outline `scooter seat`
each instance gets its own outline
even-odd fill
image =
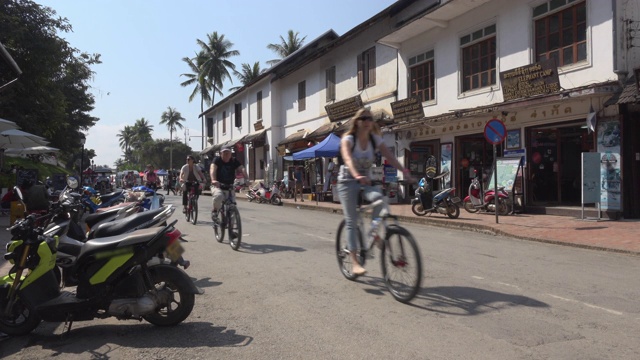
[[[105,237],[89,240],[82,246],[80,254],[78,257],[78,262],[80,262],[80,258],[101,251],[114,248],[121,248],[123,247],[147,242],[164,229],[163,227],[152,227],[154,228],[143,229],[132,232],[126,235],[113,236]]]
[[[145,226],[144,225],[152,221],[159,214],[164,211],[163,207],[158,209],[138,213],[122,219],[104,223],[91,230],[88,236],[89,239],[108,237],[123,234]]]
[[[92,228],[97,224],[111,217],[115,217],[118,212],[121,208],[114,208],[112,209],[106,210],[101,212],[97,212],[93,214],[87,215],[84,221],[90,229],[91,228]]]
[[[123,194],[123,190],[119,190],[108,194],[102,195],[100,197],[101,202],[104,203],[108,202],[114,198],[115,197],[121,196]]]

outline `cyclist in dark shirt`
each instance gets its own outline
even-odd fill
[[[212,198],[213,209],[212,212],[212,220],[217,222],[217,213],[221,206],[227,195],[225,192],[230,191],[234,191],[233,186],[237,172],[241,171],[245,179],[249,178],[242,164],[237,159],[232,157],[232,153],[230,147],[223,147],[220,151],[220,155],[214,159],[210,169]]]

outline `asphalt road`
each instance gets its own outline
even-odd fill
[[[206,293],[197,297],[194,311],[183,324],[172,328],[159,328],[144,322],[107,320],[74,323],[70,337],[61,336],[63,325],[43,323],[30,337],[0,338],[0,359],[42,359],[61,355],[66,359],[359,359],[365,358],[438,359],[640,359],[640,279],[637,275],[640,261],[637,257],[530,242],[469,232],[406,224],[419,242],[424,264],[424,281],[418,295],[408,306],[395,301],[382,283],[378,254],[367,263],[368,274],[355,282],[346,280],[339,271],[335,257],[334,242],[335,230],[341,218],[335,214],[239,201],[243,224],[243,244],[240,251],[233,251],[226,241],[222,244],[216,242],[206,215],[211,207],[209,197],[201,197],[201,222],[195,226],[185,223],[180,213],[178,228],[187,236],[186,255],[193,263],[188,272]],[[169,196],[167,201],[179,203],[178,197]]]

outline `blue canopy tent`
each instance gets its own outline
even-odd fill
[[[314,158],[321,157],[333,157],[337,156],[340,150],[340,144],[341,138],[336,135],[332,133],[321,142],[311,147],[293,154],[293,160],[301,160]]]

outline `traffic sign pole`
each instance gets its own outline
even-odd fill
[[[493,163],[494,185],[494,204],[495,208],[496,224],[499,223],[498,216],[498,207],[499,199],[497,185],[498,184],[497,179],[498,176],[497,171],[497,145],[503,142],[506,136],[506,127],[504,123],[500,120],[495,117],[487,122],[484,129],[484,134],[485,138],[489,143],[493,144]]]

